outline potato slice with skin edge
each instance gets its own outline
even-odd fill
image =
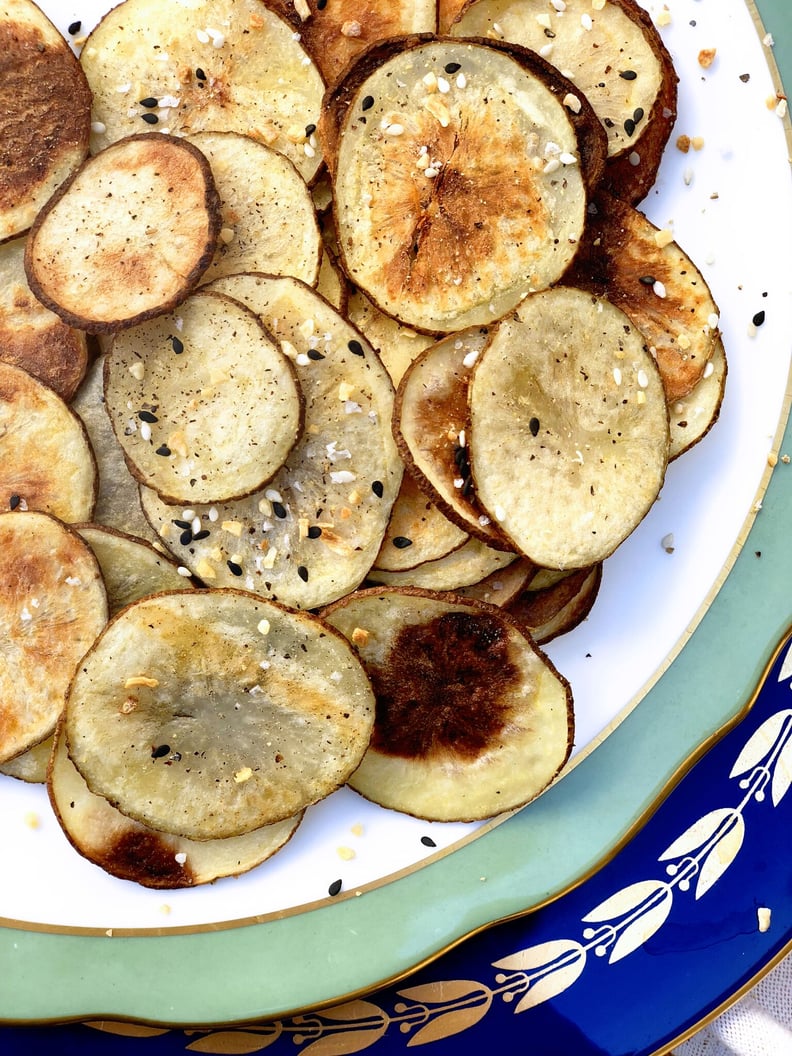
[[[248,134],[289,157],[308,184],[320,170],[323,153],[307,144],[306,127],[317,123],[325,85],[319,71],[289,25],[260,0],[175,0],[165,15],[160,0],[126,0],[111,9],[88,36],[79,58],[93,95],[94,132],[91,145],[94,152],[127,135],[149,127],[145,122],[157,117],[156,127],[178,137],[204,131],[232,131]],[[141,86],[138,98],[117,89],[125,84]],[[143,106],[142,99],[159,104],[153,107]]]
[[[46,513],[34,511],[0,514],[0,761],[9,761],[50,736],[65,705],[66,692],[79,661],[105,625],[108,616],[106,593],[98,563],[88,546],[73,529]]]
[[[323,611],[324,618],[353,641],[371,679],[377,702],[376,720],[370,746],[348,785],[379,805],[431,820],[471,822],[522,806],[541,792],[559,773],[571,752],[574,721],[570,685],[503,610],[453,596],[427,592],[374,589],[355,594]]]
[[[133,475],[167,502],[209,503],[229,501],[257,491],[281,469],[302,431],[304,403],[294,368],[250,308],[215,290],[200,288],[173,313],[155,318],[116,336],[104,367],[104,394],[113,429]]]
[[[242,591],[221,589],[152,595],[125,608],[111,620],[83,660],[69,690],[64,726],[69,754],[91,790],[134,819],[159,830],[200,840],[235,836],[289,818],[342,785],[360,760],[370,737],[373,720],[373,699],[366,674],[345,639],[316,618]]]
[[[81,420],[55,392],[20,368],[0,362],[0,510],[35,509],[52,514],[67,523],[91,519],[96,497],[97,475],[93,452]]]
[[[94,360],[74,398],[71,407],[85,427],[97,465],[97,489],[96,500],[91,520],[146,540],[161,547],[158,536],[154,533],[142,510],[138,484],[131,474],[121,448],[117,443],[105,405],[103,387],[105,353]],[[88,520],[88,516],[74,520]]]
[[[107,592],[108,607],[111,617],[134,601],[153,593],[178,591],[192,588],[194,583],[179,572],[179,566],[168,556],[156,550],[147,542],[106,526],[91,524],[82,524],[73,526],[89,546],[98,560]]]
[[[3,55],[3,73],[0,81],[0,242],[22,233],[30,228],[38,212],[58,187],[79,165],[88,153],[91,117],[91,94],[77,59],[64,38],[37,5],[27,0],[5,0],[0,17],[0,45]]]
[[[659,372],[640,335],[625,314],[607,301],[570,287],[559,287],[527,297],[514,316],[498,325],[488,346],[478,358],[469,390],[471,416],[470,461],[479,501],[519,551],[542,567],[568,570],[593,565],[611,553],[635,528],[656,500],[664,481],[669,449],[668,412]]]
[[[45,784],[49,762],[54,740],[53,734],[42,741],[8,761],[0,765],[0,773],[29,784]]]
[[[49,386],[67,403],[71,401],[86,372],[88,361],[88,342],[86,334],[63,323],[59,317],[44,307],[33,295],[28,285],[24,267],[25,239],[14,239],[0,245],[0,359],[23,369]]]
[[[667,398],[670,403],[686,396],[700,379],[714,352],[719,333],[719,309],[700,270],[668,232],[662,232],[639,211],[601,191],[595,198],[587,229],[577,258],[567,277],[568,283],[605,297],[627,314],[644,335],[659,365]]]
[[[490,338],[487,328],[471,328],[440,340],[422,352],[404,374],[397,389],[393,421],[394,435],[401,454],[408,468],[449,519],[482,542],[495,549],[513,550],[513,546],[475,501],[475,490],[468,459],[466,434],[469,423],[468,390],[470,375],[476,360]]]
[[[291,24],[314,59],[329,86],[337,82],[347,67],[361,51],[385,38],[411,33],[434,32],[436,27],[435,0],[368,0],[364,5],[355,0],[335,0],[331,3],[318,4],[316,0],[308,0],[299,12],[293,0],[271,0],[271,6]]]
[[[177,889],[210,883],[222,877],[240,875],[261,864],[288,842],[302,819],[302,814],[241,836],[207,841],[195,841],[159,832],[125,816],[103,798],[92,793],[69,757],[64,736],[57,731],[47,779],[49,800],[67,839],[80,854],[112,875],[153,889]]]
[[[722,338],[718,337],[713,355],[705,368],[703,375],[688,395],[674,402],[669,407],[671,445],[669,459],[673,461],[703,439],[718,419],[724,395],[728,365]]]
[[[539,590],[527,589],[506,604],[507,610],[524,628],[539,645],[545,645],[553,639],[574,629],[587,617],[596,599],[602,581],[602,561],[591,568],[576,570],[563,576],[555,583]]]
[[[193,586],[191,580],[180,575],[175,564],[167,557],[153,548],[149,543],[105,526],[84,524],[72,526],[89,546],[98,561],[107,596],[108,615],[113,615],[126,605],[150,593],[186,589]],[[44,783],[47,778],[47,769],[54,739],[49,737],[37,745],[0,767],[0,772],[31,783]]]
[[[88,160],[61,186],[39,213],[26,241],[25,272],[35,296],[69,325],[96,333],[123,329],[170,310],[186,298],[212,260],[221,226],[220,205],[208,162],[200,151],[184,140],[149,132],[120,140]]]
[[[250,137],[232,132],[201,132],[186,138],[208,158],[220,199],[223,224],[214,257],[200,280],[203,284],[224,275],[247,271],[260,271],[294,276],[313,286],[317,283],[322,249],[321,238],[310,192],[291,161],[283,155]]]
[[[446,518],[443,514],[422,491],[409,473],[405,472],[397,499],[391,512],[391,516],[379,554],[373,565],[374,569],[393,572],[408,570],[429,561],[437,560],[460,548],[469,538],[467,534]]]
[[[535,570],[534,564],[527,559],[521,558],[502,569],[498,569],[478,582],[465,586],[453,588],[453,593],[464,598],[506,608],[528,584]]]
[[[141,495],[145,513],[169,550],[208,586],[239,586],[298,608],[313,608],[326,604],[358,586],[377,556],[401,481],[402,467],[390,430],[394,391],[384,367],[364,338],[315,291],[293,278],[242,274],[218,280],[209,288],[227,292],[256,312],[294,363],[306,403],[304,432],[286,464],[266,488],[248,498],[211,507],[191,506],[185,525],[185,509],[162,503],[146,488]],[[181,545],[178,537],[193,524],[210,534]]]
[[[479,583],[494,572],[506,568],[518,559],[515,553],[489,548],[478,539],[470,538],[461,546],[444,557],[422,563],[414,568],[403,571],[390,572],[374,568],[367,575],[368,582],[395,587],[412,587],[440,591],[449,591]]]
[[[325,101],[321,128],[333,182],[335,215],[343,266],[349,277],[383,312],[420,331],[443,333],[490,322],[511,311],[525,294],[559,280],[573,258],[584,225],[589,180],[601,172],[604,133],[592,112],[573,114],[561,102],[570,86],[555,69],[525,49],[506,49],[486,41],[398,38],[364,52],[343,83]],[[449,86],[447,92],[432,91],[426,80],[431,79]],[[458,68],[456,77],[446,79],[445,67]],[[594,132],[590,142],[582,132]]]
[[[608,135],[608,160],[605,177],[612,185],[613,193],[631,202],[642,198],[654,182],[661,156],[676,118],[677,78],[672,60],[649,14],[633,0],[608,0],[594,9],[590,0],[566,0],[561,12],[544,0],[470,0],[449,29],[452,36],[495,36],[539,52],[568,76],[594,108]]]

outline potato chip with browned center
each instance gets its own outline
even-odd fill
[[[353,88],[339,90],[352,95],[341,123],[339,107],[327,104],[324,127],[332,169],[341,262],[351,277],[383,311],[416,328],[432,332],[448,332],[494,320],[513,308],[526,293],[557,281],[571,261],[585,223],[587,166],[575,116],[564,104],[559,75],[530,68],[506,52],[482,43],[443,41],[422,42],[390,56],[366,53],[358,64],[373,67],[365,78],[353,67]]]
[[[325,618],[355,645],[372,682],[376,698],[376,718],[370,747],[348,784],[359,793],[380,805],[432,820],[467,821],[488,817],[528,802],[550,783],[565,763],[571,747],[573,724],[572,696],[568,684],[507,613],[482,603],[415,589],[372,588],[347,597],[324,612]]]

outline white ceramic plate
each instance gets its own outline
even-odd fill
[[[631,710],[687,640],[731,564],[760,503],[784,403],[789,370],[792,311],[786,241],[778,233],[792,231],[792,208],[784,124],[768,103],[776,89],[744,0],[672,0],[647,4],[653,16],[667,6],[672,21],[661,30],[681,77],[677,132],[702,139],[701,147],[684,155],[670,142],[656,187],[641,206],[658,226],[668,227],[704,273],[718,303],[730,373],[720,422],[703,442],[670,467],[660,501],[630,539],[606,563],[601,591],[590,618],[574,632],[550,645],[548,653],[572,684],[576,703],[577,735],[574,766]],[[382,811],[345,789],[311,810],[287,849],[248,876],[199,889],[162,894],[115,880],[79,857],[66,842],[42,790],[0,776],[0,845],[16,869],[0,872],[2,917],[22,925],[114,929],[184,928],[292,912],[326,898],[329,883],[342,877],[345,891],[358,890],[429,859],[478,833],[477,826],[429,824]],[[47,0],[40,5],[64,32],[78,18],[85,34],[106,8],[96,0],[64,3]],[[698,65],[702,48],[717,48],[716,62],[707,70]],[[754,328],[752,318],[764,310],[765,323]],[[673,554],[662,545],[673,534]],[[420,842],[428,835],[438,850]]]

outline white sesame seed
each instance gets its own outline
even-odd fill
[[[473,350],[468,352],[463,359],[463,366],[469,369],[473,367],[479,355],[479,350]]]
[[[271,502],[277,502],[282,503],[282,498],[281,494],[278,490],[274,489],[267,489],[265,492],[265,498]]]
[[[660,281],[656,280],[653,285],[653,291],[655,295],[662,299],[666,297],[666,289],[664,284]]]
[[[719,316],[713,312],[708,318],[708,324],[712,330],[717,328],[719,324]]]
[[[94,121],[91,125],[91,130],[96,134],[100,135],[106,133],[106,126],[103,122],[99,121]]]
[[[398,123],[393,123],[386,126],[384,130],[387,135],[394,136],[401,136],[404,132],[404,126]]]
[[[493,511],[496,519],[499,521],[503,521],[506,515],[506,511],[500,506],[496,506]]]
[[[591,17],[588,13],[584,13],[581,17],[581,25],[584,30],[588,31],[592,30],[593,26],[593,21]]]
[[[619,367],[613,367],[613,377],[616,385],[621,385],[622,379],[622,373]]]
[[[543,58],[548,58],[552,55],[554,48],[553,42],[548,42],[539,49],[539,53]]]
[[[467,79],[464,73],[460,72],[457,77],[455,83],[457,88],[462,89],[466,88],[467,84]]]
[[[177,573],[181,576],[185,578],[190,578],[191,574],[190,570],[184,566],[179,566],[177,569]]]
[[[559,157],[560,162],[564,165],[573,165],[577,164],[577,158],[574,154],[567,152],[562,152]]]
[[[449,81],[446,78],[440,77],[437,80],[437,85],[439,93],[445,94],[449,93],[451,88]]]
[[[178,864],[182,864],[186,863],[187,859],[187,854],[184,852],[179,852],[174,855],[175,860]]]
[[[649,381],[647,373],[642,369],[638,371],[637,380],[640,387],[644,389],[648,387]]]
[[[714,364],[710,361],[706,365],[703,374],[703,378],[707,378],[711,377],[714,372]]]
[[[146,422],[142,422],[140,426],[140,435],[142,440],[147,441],[151,440],[152,433],[150,425]]]
[[[207,31],[200,29],[196,31],[196,36],[199,42],[203,44],[209,43],[210,37]]]

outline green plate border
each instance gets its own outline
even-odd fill
[[[792,524],[792,466],[780,461],[772,472],[758,513],[739,556],[689,642],[637,708],[561,782],[524,811],[432,865],[343,900],[275,920],[197,932],[138,935],[75,933],[62,929],[0,927],[0,1021],[15,1023],[115,1018],[172,1026],[205,1026],[259,1021],[345,1000],[402,977],[489,924],[526,913],[574,887],[615,854],[707,747],[740,717],[792,615],[792,551],[783,528]],[[772,52],[783,82],[792,85],[792,23],[786,0],[747,0],[775,40]],[[788,424],[772,450],[792,453],[792,426]],[[571,827],[575,845],[558,846],[557,830]],[[790,393],[787,389],[783,421],[789,414]]]

